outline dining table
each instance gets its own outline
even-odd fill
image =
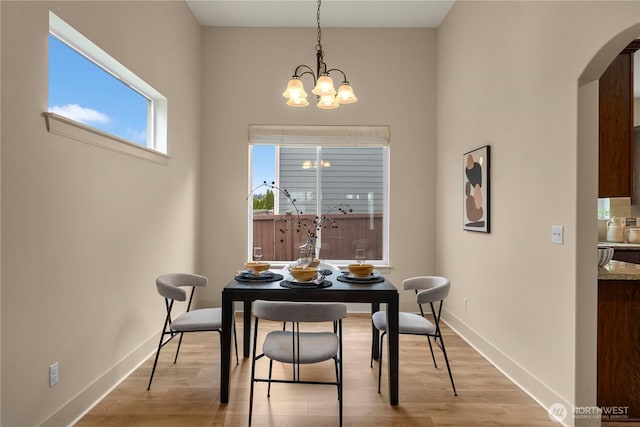
[[[263,277],[253,279],[245,272],[237,274],[222,290],[222,324],[220,378],[220,402],[225,403],[229,402],[229,395],[232,337],[234,314],[234,302],[243,302],[243,357],[248,358],[250,353],[252,306],[252,302],[256,300],[296,301],[301,302],[326,302],[371,303],[371,314],[380,310],[381,304],[385,304],[388,319],[387,323],[388,379],[390,405],[398,405],[399,383],[399,337],[398,330],[399,308],[399,292],[390,281],[376,271],[372,274],[377,280],[357,280],[347,273],[337,270],[325,271],[322,280],[318,280],[315,287],[313,283],[298,283],[290,277],[288,271],[274,269],[262,273]],[[379,333],[372,324],[372,357],[378,360],[378,354],[373,349],[379,348]]]

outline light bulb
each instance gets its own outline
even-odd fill
[[[296,99],[292,98],[289,99],[286,104],[290,106],[297,107],[305,107],[309,105],[309,103],[306,98],[306,95],[305,97]]]
[[[337,102],[341,104],[347,104],[354,103],[359,99],[355,96],[353,92],[353,88],[347,83],[343,81],[343,84],[339,87],[337,97]]]
[[[296,99],[306,98],[307,94],[304,89],[302,81],[299,78],[295,77],[289,81],[286,89],[283,95],[285,98]]]
[[[313,94],[321,96],[330,95],[332,96],[336,94],[335,89],[333,85],[333,81],[329,75],[323,75],[319,77],[316,85],[312,91]]]
[[[321,96],[319,101],[318,102],[317,106],[322,109],[334,109],[339,107],[339,103],[336,100],[335,96],[329,95],[323,95],[325,96]]]

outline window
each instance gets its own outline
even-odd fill
[[[264,259],[274,262],[293,261],[299,257],[298,247],[306,242],[306,234],[298,230],[296,223],[300,219],[309,223],[317,216],[326,218],[317,233],[316,246],[319,258],[328,262],[343,264],[353,261],[356,248],[365,248],[368,262],[380,265],[388,264],[388,182],[388,126],[294,126],[286,127],[254,126],[250,128],[250,159],[253,190],[249,210],[250,233],[248,251],[257,246],[263,248]],[[260,184],[275,182],[275,189]],[[280,190],[286,190],[292,197],[286,197]],[[290,200],[295,199],[295,207]]]
[[[133,144],[166,154],[166,98],[54,14],[50,12],[49,57],[49,112],[72,120]]]

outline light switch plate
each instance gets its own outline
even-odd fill
[[[551,242],[554,244],[563,244],[563,226],[559,225],[553,225],[552,227],[552,231]]]
[[[58,382],[58,374],[59,376],[58,370],[58,366],[59,368],[58,362],[55,362],[55,363],[49,366],[49,385],[50,387],[56,385]]]

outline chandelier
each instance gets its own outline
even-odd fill
[[[288,84],[283,96],[288,99],[287,105],[295,107],[304,107],[309,105],[302,81],[299,79],[304,75],[311,75],[315,86],[312,92],[317,98],[317,107],[324,109],[332,109],[337,108],[342,104],[346,104],[355,103],[357,100],[349,83],[344,72],[336,68],[328,69],[324,61],[324,53],[321,42],[320,12],[321,0],[318,0],[317,7],[317,24],[316,69],[315,74],[312,68],[306,65],[298,65],[295,69],[294,74]],[[335,90],[332,78],[330,76],[330,72],[339,72],[342,76],[343,80],[337,91]]]

